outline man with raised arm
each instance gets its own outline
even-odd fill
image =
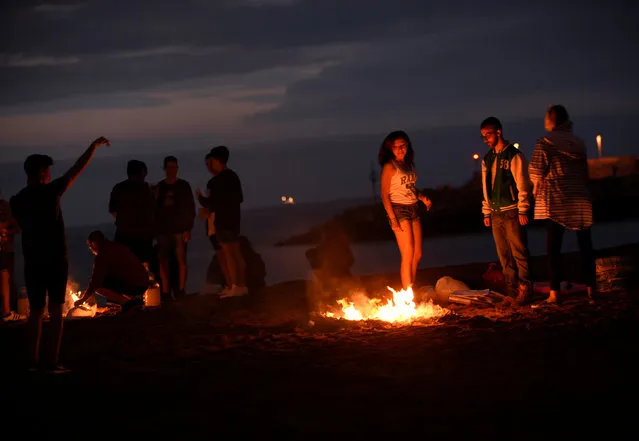
[[[68,256],[65,229],[60,202],[62,197],[91,161],[97,148],[103,145],[110,145],[106,137],[97,138],[62,177],[52,180],[51,175],[52,158],[46,155],[34,154],[27,157],[24,163],[24,169],[27,176],[27,186],[9,200],[11,209],[22,231],[22,241],[25,283],[30,306],[30,313],[28,321],[30,335],[29,354],[31,365],[30,370],[43,369],[50,373],[64,373],[69,371],[59,364],[58,359],[63,327],[63,318],[62,311],[65,301],[68,272]],[[50,345],[47,349],[47,359],[43,360],[39,357],[43,318],[47,295],[49,299],[48,309],[51,321],[51,332]]]

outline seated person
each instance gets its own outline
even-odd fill
[[[150,285],[149,274],[145,267],[129,248],[124,245],[108,240],[101,231],[93,231],[88,236],[87,243],[90,249],[96,256],[94,262],[93,271],[90,282],[86,290],[75,303],[76,308],[80,306],[94,294],[103,295],[107,300],[122,305],[122,313],[144,305],[143,296]]]

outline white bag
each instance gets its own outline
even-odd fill
[[[456,291],[461,291],[470,289],[466,284],[460,281],[448,276],[444,276],[437,281],[435,288],[438,294],[449,295]]]

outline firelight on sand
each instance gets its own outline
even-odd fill
[[[388,286],[387,288],[392,294],[392,298],[386,300],[376,299],[370,299],[363,295],[354,295],[351,300],[346,298],[336,301],[341,307],[341,311],[335,312],[327,312],[323,315],[328,318],[344,319],[352,321],[373,320],[378,320],[393,323],[409,323],[416,320],[420,320],[436,318],[444,315],[449,311],[439,306],[434,304],[429,300],[428,302],[416,304],[414,300],[414,294],[411,287],[405,290],[396,291]]]

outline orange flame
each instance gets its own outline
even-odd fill
[[[392,299],[387,299],[385,304],[382,300],[376,299],[370,299],[362,294],[353,296],[352,301],[346,298],[336,301],[341,307],[341,311],[336,313],[332,312],[326,312],[324,316],[330,318],[336,318],[354,321],[369,320],[376,320],[385,321],[391,323],[408,323],[415,320],[437,318],[446,314],[447,310],[437,305],[435,305],[429,300],[428,302],[416,304],[414,300],[414,294],[411,287],[405,290],[396,291],[388,286],[388,290],[392,292]]]

